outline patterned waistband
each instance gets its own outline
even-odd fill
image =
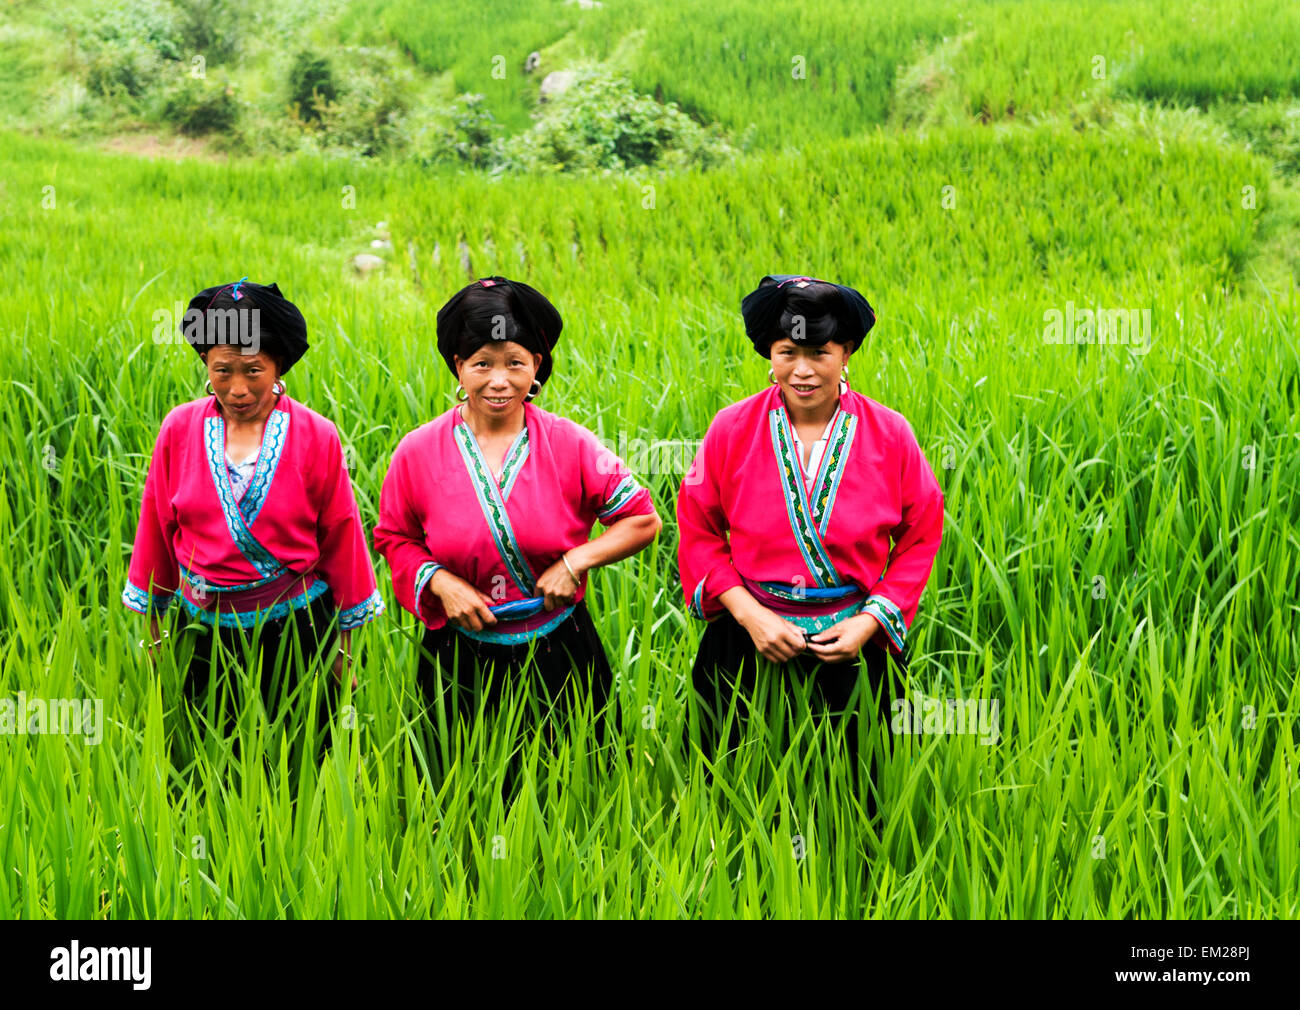
[[[758,602],[786,619],[823,618],[850,613],[867,601],[867,594],[854,584],[836,587],[797,586],[792,584],[769,582],[758,582],[742,577],[745,586]]]
[[[860,611],[863,604],[860,600],[832,613],[813,616],[809,615],[779,614],[783,619],[794,624],[810,634],[814,634],[825,630],[838,622],[854,615]]]
[[[241,598],[241,593],[213,592],[213,606],[209,608],[200,607],[184,593],[180,593],[180,599],[187,612],[201,623],[210,626],[252,628],[260,622],[278,619],[309,605],[328,590],[328,584],[320,579],[315,579],[302,591],[274,602]],[[255,592],[242,595],[246,597],[263,595]],[[299,577],[294,577],[303,583],[307,581]]]
[[[472,631],[453,624],[455,630],[467,637],[480,642],[505,645],[516,645],[528,642],[545,635],[552,631],[573,613],[577,605],[575,604],[554,612],[539,625],[537,616],[517,621],[500,620],[493,627],[479,631]]]
[[[207,580],[183,566],[178,567],[184,582],[200,594],[213,593],[241,593],[264,589],[274,583],[289,584],[297,576],[291,571],[284,569],[269,575],[250,582],[232,585],[218,585]]]

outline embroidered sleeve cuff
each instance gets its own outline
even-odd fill
[[[894,603],[883,596],[873,595],[862,605],[861,612],[868,613],[877,619],[897,650],[902,651],[908,630],[901,613]]]
[[[375,590],[372,594],[360,603],[339,612],[339,629],[345,631],[352,630],[369,622],[385,611],[386,607],[379,592]]]
[[[736,586],[743,585],[743,581],[733,567],[729,564],[724,568],[716,568],[700,580],[691,596],[687,609],[691,616],[701,620],[708,620],[719,615],[725,608],[718,600],[719,595]],[[704,594],[705,583],[712,580],[708,598]]]
[[[597,518],[603,523],[610,523],[618,513],[625,511],[646,489],[632,477],[628,476],[623,479],[597,513]]]
[[[688,611],[691,616],[697,619],[704,620],[705,616],[703,612],[703,593],[704,585],[707,580],[707,575],[706,578],[701,580],[698,584],[688,603]]]
[[[137,612],[148,615],[159,615],[165,613],[172,603],[175,597],[175,593],[150,593],[141,589],[128,581],[126,585],[121,598],[124,605]]]
[[[422,592],[437,570],[445,567],[435,562],[426,562],[417,569],[414,581],[414,604],[418,612]]]

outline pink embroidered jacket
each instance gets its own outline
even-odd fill
[[[880,623],[890,649],[901,652],[942,538],[943,495],[907,421],[901,414],[849,389],[843,392],[812,492],[805,488],[792,425],[777,385],[720,410],[708,430],[678,496],[679,568],[687,606],[694,616],[711,621],[726,609],[717,597],[732,587],[744,585],[763,603],[782,613],[794,611],[792,596],[835,593],[834,587],[857,587],[855,597]]]
[[[448,623],[439,598],[426,587],[436,570],[443,566],[501,604],[534,598],[533,581],[566,551],[588,541],[596,520],[607,526],[625,517],[653,513],[649,491],[640,485],[615,454],[603,447],[592,432],[570,420],[528,403],[524,405],[525,426],[505,456],[500,480],[491,474],[471,431],[456,406],[407,434],[397,446],[381,490],[379,521],[374,530],[375,546],[389,562],[397,602],[433,630]],[[519,621],[505,621],[485,640],[515,641],[541,634],[568,615],[568,609]],[[584,576],[574,604],[584,599],[587,584]]]
[[[240,495],[233,492],[226,461],[225,423],[212,396],[181,404],[166,415],[152,452],[123,602],[141,613],[161,613],[176,599],[204,623],[251,626],[258,607],[264,618],[280,616],[331,590],[341,630],[364,625],[384,610],[335,425],[314,411],[282,394],[268,418],[254,473]]]

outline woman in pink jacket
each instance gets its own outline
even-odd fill
[[[747,332],[757,352],[771,361],[769,388],[719,411],[709,428],[678,498],[679,569],[689,613],[708,622],[691,675],[700,703],[702,748],[710,756],[735,684],[746,699],[756,690],[759,656],[774,664],[766,670],[791,680],[811,677],[816,694],[832,713],[844,710],[858,681],[863,659],[885,715],[889,691],[883,683],[889,653],[902,665],[906,637],[941,540],[944,498],[905,417],[848,387],[848,361],[876,320],[869,303],[853,288],[802,276],[770,275],[741,304]],[[849,718],[848,747],[856,749],[856,721]],[[742,704],[729,743],[738,744]]]
[[[341,678],[349,663],[351,633],[384,611],[336,427],[329,420],[288,396],[283,377],[307,350],[306,324],[299,310],[273,284],[265,286],[241,281],[200,291],[190,303],[181,330],[206,365],[208,395],[174,407],[162,422],[148,470],[123,603],[149,617],[150,650],[161,647],[168,636],[159,619],[175,604],[200,628],[187,678],[187,694],[195,701],[206,692],[216,654],[244,655],[241,639],[251,637],[262,657],[262,698],[270,710],[278,688],[291,689],[300,678],[281,650],[297,647],[305,660],[316,654]]]

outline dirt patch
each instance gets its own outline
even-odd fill
[[[212,149],[208,142],[201,138],[191,138],[179,136],[161,136],[150,133],[132,133],[114,136],[100,142],[99,146],[105,150],[148,158],[159,158],[173,160],[196,158],[212,161],[224,161],[229,158],[226,154]]]

